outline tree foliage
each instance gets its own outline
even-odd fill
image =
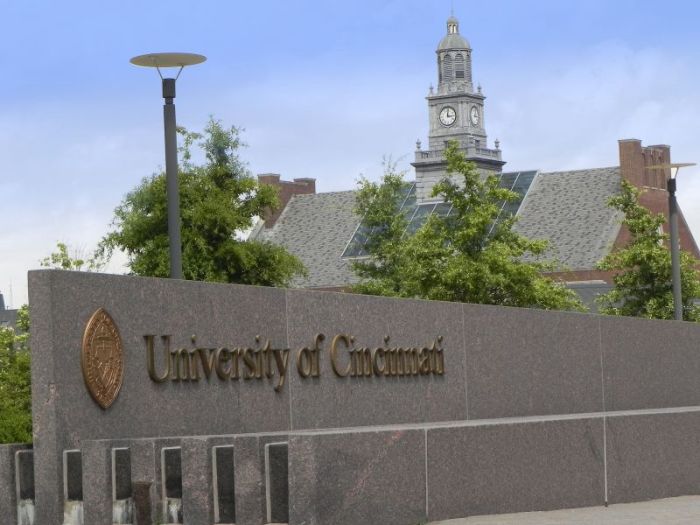
[[[626,181],[622,181],[621,193],[610,199],[609,205],[624,214],[623,224],[630,231],[631,239],[628,245],[607,255],[597,266],[602,270],[618,272],[613,278],[614,288],[599,298],[600,311],[605,314],[664,319],[674,319],[674,309],[671,270],[671,256],[668,244],[668,235],[663,233],[662,226],[665,222],[664,214],[653,214],[639,203],[640,190]],[[695,321],[700,320],[700,307],[694,304],[694,299],[700,296],[700,281],[697,270],[698,261],[689,253],[680,251],[683,313],[684,320]]]
[[[208,281],[278,286],[288,285],[295,276],[304,274],[304,268],[300,261],[281,247],[268,243],[240,240],[239,235],[252,227],[256,216],[262,216],[266,209],[274,208],[278,203],[276,191],[273,187],[259,184],[249,173],[237,155],[241,144],[238,128],[225,129],[217,120],[211,119],[202,134],[179,130],[182,140],[179,180],[182,243],[183,247],[183,272],[186,279]],[[166,181],[164,172],[144,179],[139,186],[129,193],[115,210],[114,229],[103,238],[97,253],[109,256],[116,248],[127,252],[129,269],[136,275],[165,277],[169,275],[169,243],[167,225]],[[202,166],[192,163],[192,146],[199,146],[206,160]]]
[[[401,191],[406,185],[401,174],[389,168],[379,184],[364,180],[360,182],[356,210],[370,233],[366,248],[371,257],[355,261],[353,267],[362,280],[353,290],[360,293],[451,301],[551,309],[583,309],[572,291],[541,274],[552,266],[542,263],[524,262],[523,257],[527,254],[541,255],[547,247],[546,241],[530,240],[513,231],[515,217],[508,217],[496,222],[503,202],[517,200],[517,194],[500,187],[495,176],[481,177],[473,163],[467,161],[452,142],[445,152],[449,173],[460,175],[462,184],[458,185],[447,178],[434,187],[432,194],[452,203],[453,211],[447,218],[432,214],[425,224],[413,234],[407,233],[407,218],[399,212]]]
[[[28,344],[29,326],[28,310],[26,304],[18,312],[17,329],[5,327],[0,327],[0,443],[28,443],[32,441],[32,431],[30,371],[30,356]]]
[[[56,251],[51,254],[40,261],[40,265],[44,267],[67,270],[80,271],[101,271],[105,265],[104,259],[96,255],[88,258],[74,249],[69,254],[69,248],[65,243],[57,242]]]

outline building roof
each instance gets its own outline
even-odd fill
[[[532,239],[547,239],[551,246],[544,259],[558,261],[564,270],[594,269],[597,262],[610,251],[621,226],[622,214],[608,206],[609,197],[619,192],[621,182],[620,171],[617,167],[559,172],[541,173],[534,180],[519,210],[515,230]]]
[[[621,214],[607,205],[608,198],[619,191],[620,179],[619,167],[536,174],[518,211],[517,231],[530,238],[547,240],[551,243],[546,259],[559,261],[563,270],[593,269],[595,265],[611,248],[621,225]],[[273,227],[268,229],[262,228],[253,233],[254,238],[283,246],[303,262],[309,273],[308,278],[297,280],[295,286],[315,288],[332,288],[349,286],[358,280],[351,268],[351,259],[343,259],[342,255],[360,224],[360,218],[354,212],[356,191],[295,195],[290,201]]]
[[[355,191],[336,192],[301,195],[295,195],[289,202],[273,227],[268,229],[262,228],[252,235],[258,240],[266,240],[284,247],[301,260],[308,270],[308,279],[299,279],[293,283],[294,286],[314,288],[336,288],[355,283],[357,279],[351,269],[349,260],[341,259],[341,255],[358,226],[359,219],[353,211],[355,204]]]
[[[470,49],[470,45],[468,41],[462,36],[458,33],[451,34],[447,34],[441,41],[438,46],[438,51],[448,50],[453,49]]]
[[[438,51],[441,51],[451,49],[470,49],[469,42],[459,34],[459,22],[457,18],[452,15],[447,19],[447,34],[441,41],[438,46]]]

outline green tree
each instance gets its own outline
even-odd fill
[[[622,181],[620,194],[611,198],[608,205],[624,213],[623,225],[630,231],[631,240],[626,246],[607,255],[597,266],[601,270],[617,272],[613,279],[614,289],[598,298],[601,313],[617,315],[664,319],[674,319],[674,313],[671,271],[671,255],[667,244],[668,236],[661,231],[665,220],[664,214],[653,214],[639,203],[640,190],[626,181]],[[698,261],[689,253],[680,251],[683,313],[684,320],[693,321],[700,321],[700,308],[694,303],[694,299],[700,296],[700,281],[697,270]]]
[[[360,293],[451,301],[551,309],[584,309],[574,293],[561,284],[543,276],[542,272],[553,267],[546,263],[524,262],[523,257],[527,254],[542,255],[547,246],[545,241],[530,240],[512,230],[516,217],[508,217],[496,222],[503,202],[518,199],[516,194],[500,187],[495,176],[481,177],[473,163],[467,161],[452,142],[445,152],[449,172],[461,176],[462,184],[456,185],[447,178],[434,187],[432,194],[452,203],[453,211],[447,218],[432,214],[425,224],[413,234],[407,233],[407,218],[399,211],[402,193],[406,186],[402,176],[390,168],[379,185],[365,180],[360,182],[356,209],[369,233],[366,249],[371,257],[353,262],[354,269],[362,280],[353,290]]]
[[[299,260],[281,247],[268,243],[240,240],[239,235],[253,226],[254,219],[278,204],[276,190],[270,186],[258,184],[239,159],[238,153],[241,143],[238,128],[225,129],[217,120],[210,120],[202,135],[179,129],[183,141],[179,179],[182,242],[183,248],[183,272],[186,279],[195,280],[278,286],[288,285],[294,277],[305,273],[305,269]],[[165,277],[169,275],[166,192],[165,174],[161,173],[144,179],[139,186],[129,193],[115,211],[113,230],[102,239],[97,254],[109,257],[116,248],[127,253],[129,269],[136,275]],[[202,165],[193,164],[191,149],[194,144],[200,147],[207,161]]]
[[[90,258],[86,258],[76,250],[72,250],[73,254],[69,253],[69,247],[64,243],[58,241],[56,251],[51,254],[40,261],[41,267],[46,267],[66,270],[81,271],[99,271],[103,269],[105,265],[105,261],[96,255]]]
[[[29,326],[28,310],[26,304],[18,312],[17,329],[5,327],[0,327],[0,443],[28,443],[32,441],[31,392],[30,379],[30,356],[28,344]]]

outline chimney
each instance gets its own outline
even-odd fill
[[[263,218],[265,222],[265,228],[272,228],[288,203],[294,195],[312,194],[316,193],[315,178],[296,178],[291,181],[285,181],[281,179],[279,174],[271,173],[258,174],[258,182],[276,187],[278,189],[279,207],[274,211],[268,210]]]
[[[6,309],[4,301],[4,298],[2,293],[0,293],[0,310],[4,310]]]
[[[646,169],[650,166],[670,163],[670,145],[657,145],[642,147],[640,140],[634,139],[619,140],[620,169],[622,178],[639,188],[645,187],[666,190],[666,180],[670,175],[669,170],[655,169]]]

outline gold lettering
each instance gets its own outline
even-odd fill
[[[353,373],[350,375],[361,377],[371,377],[373,373],[372,352],[370,348],[366,348],[361,348],[355,349],[351,351],[352,365],[352,369]]]
[[[320,364],[321,344],[325,339],[325,334],[320,333],[315,336],[314,343],[314,347],[312,351],[312,366],[311,377],[320,377]]]
[[[164,361],[165,361],[167,368],[161,375],[157,374],[155,367],[155,362],[154,335],[145,335],[144,338],[146,342],[147,358],[147,367],[149,376],[152,381],[156,383],[163,383],[169,378],[171,369],[170,364],[170,337],[172,336],[166,335],[162,336]]]
[[[195,351],[199,356],[203,372],[207,379],[210,379],[212,371],[214,368],[216,359],[217,359],[216,353],[216,349],[210,348],[197,348]],[[193,363],[193,368],[198,369],[196,363]],[[199,374],[197,369],[196,376],[199,380]]]
[[[240,376],[240,372],[239,361],[243,353],[243,349],[239,348],[234,348],[231,352],[232,363],[231,372],[231,379],[239,380]]]
[[[385,373],[386,365],[385,350],[380,347],[375,350],[373,358],[374,372],[375,375],[381,375]],[[382,360],[381,366],[379,365],[379,361],[380,357]]]
[[[342,342],[346,348],[350,348],[350,338],[344,334],[338,334],[333,338],[330,349],[331,365],[334,372],[338,377],[345,377],[351,372],[351,365],[349,362],[345,370],[341,370],[339,363],[338,352],[338,343]]]
[[[311,356],[311,352],[308,347],[304,347],[298,350],[296,358],[298,372],[301,377],[306,378],[310,376],[312,369]]]
[[[274,389],[279,392],[284,384],[287,372],[289,359],[290,349],[285,349],[281,350],[275,349],[273,352],[274,358],[279,374],[279,378],[277,386]]]
[[[444,355],[443,350],[440,346],[444,337],[438,335],[436,342],[433,346],[435,350],[436,356],[436,362],[435,366],[434,371],[437,375],[444,375],[445,370]]]
[[[230,351],[226,348],[223,347],[216,349],[214,356],[214,364],[216,373],[218,377],[222,380],[228,380],[231,376],[232,370],[232,366],[226,367],[224,366],[231,360],[231,356]]]
[[[248,370],[245,370],[243,375],[246,380],[256,377],[256,366],[255,351],[251,348],[246,348],[243,352],[243,356],[242,354],[244,364]]]
[[[191,357],[192,357],[189,351],[185,347],[170,351],[172,361],[171,370],[175,372],[174,380],[178,381],[183,380],[190,380],[192,376]]]
[[[423,347],[420,352],[419,360],[419,364],[420,374],[425,375],[430,374],[430,349],[427,347]]]

